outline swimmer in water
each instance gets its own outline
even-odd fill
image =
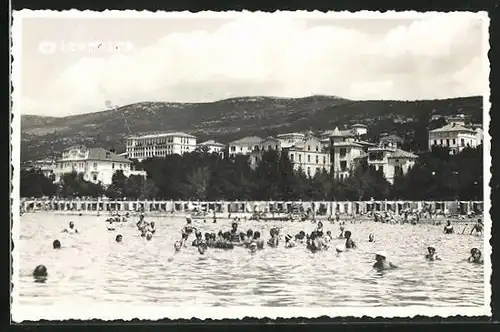
[[[323,232],[323,224],[320,220],[317,225],[317,227],[316,231],[319,232]]]
[[[452,226],[450,221],[448,219],[447,224],[444,228],[443,232],[445,233],[443,234],[450,234],[454,233],[454,229],[453,226]]]
[[[271,238],[268,240],[267,244],[271,247],[277,247],[279,243],[279,233],[277,229],[275,228],[271,228],[270,233]]]
[[[292,240],[292,236],[288,234],[287,234],[285,238],[285,248],[292,248],[296,246],[296,243]]]
[[[139,218],[139,220],[136,224],[137,228],[141,231],[147,226],[147,224],[145,220],[144,221],[144,216],[142,213]]]
[[[484,262],[483,257],[482,259],[482,254],[480,250],[476,248],[472,248],[470,252],[471,256],[468,259],[469,262],[479,264],[483,264]]]
[[[69,224],[69,228],[65,228],[62,232],[64,233],[68,233],[72,234],[74,233],[78,233],[78,231],[75,226],[73,221],[70,221]]]
[[[59,240],[58,241],[57,239],[53,241],[53,249],[59,249],[61,248],[61,244]]]
[[[345,234],[346,241],[345,246],[347,249],[351,249],[356,248],[356,244],[354,242],[351,237],[351,233],[350,231],[346,231]]]
[[[238,224],[235,222],[232,223],[232,228],[230,232],[231,240],[231,242],[240,242],[240,237],[238,231]]]
[[[116,242],[118,243],[122,242],[122,235],[120,234],[118,234],[115,239]]]
[[[176,241],[174,244],[175,253],[176,252],[180,252],[182,247],[182,242],[180,241]]]
[[[261,235],[259,231],[255,231],[254,234],[253,242],[255,242],[257,249],[261,250],[264,249],[264,241],[261,237]]]
[[[202,243],[203,243],[202,233],[200,231],[196,231],[196,238],[193,240],[192,245],[192,246],[196,246],[196,247],[200,245]]]
[[[426,249],[428,249],[428,254],[426,254],[425,258],[430,261],[441,260],[441,258],[437,255],[436,250],[433,246],[430,246]]]
[[[155,224],[156,223],[152,221],[152,222],[149,223],[148,227],[147,227],[149,232],[153,234],[156,232]]]
[[[245,239],[243,242],[244,246],[248,247],[252,242],[254,233],[252,229],[249,229],[246,234]]]
[[[385,270],[397,268],[397,266],[386,260],[387,255],[383,252],[377,252],[375,256],[376,261],[374,265],[373,266],[374,269],[381,270]]]
[[[202,255],[204,255],[207,249],[207,247],[206,243],[201,243],[198,247],[198,252]]]
[[[326,233],[326,234],[325,238],[324,236],[325,242],[329,242],[333,240],[333,237],[330,230],[329,229]]]
[[[47,268],[43,265],[38,265],[34,270],[32,274],[35,279],[35,282],[45,282],[48,275]]]
[[[373,234],[369,234],[369,242],[375,242],[374,239],[374,235]]]
[[[340,226],[340,233],[338,237],[340,239],[344,239],[345,237],[344,231],[345,227],[344,226]]]
[[[186,234],[189,235],[193,232],[194,228],[192,225],[192,222],[191,218],[186,218],[186,224],[183,229]]]
[[[478,235],[483,233],[483,223],[481,219],[478,219],[477,223],[475,224],[470,233],[471,236],[475,231],[475,234],[479,234]]]

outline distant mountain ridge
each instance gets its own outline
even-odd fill
[[[460,112],[471,115],[476,122],[482,121],[482,97],[469,97],[441,100],[419,101],[354,101],[331,96],[312,96],[303,98],[254,97],[240,97],[205,103],[142,102],[120,107],[118,111],[108,110],[93,113],[60,117],[50,117],[27,115],[21,116],[22,140],[21,160],[33,160],[48,157],[56,157],[64,149],[72,145],[81,144],[115,149],[119,152],[124,150],[124,138],[129,135],[123,119],[124,114],[133,134],[167,131],[184,131],[197,136],[200,142],[211,139],[225,143],[246,136],[255,135],[263,137],[283,132],[311,130],[315,132],[362,123],[368,125],[371,135],[378,135],[383,132],[390,132],[405,136],[411,135],[413,122],[424,123],[433,114],[451,115]]]

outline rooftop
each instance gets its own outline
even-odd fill
[[[102,148],[88,148],[87,151],[88,151],[88,155],[86,159],[86,160],[103,161],[108,161],[125,163],[129,163],[133,162],[124,157],[110,151],[106,150]]]
[[[217,142],[213,140],[211,140],[204,142],[198,144],[200,145],[209,145],[222,147],[226,146],[224,144]]]
[[[337,126],[332,132],[332,130],[323,132],[321,135],[324,136],[329,135],[327,136],[334,137],[352,137],[355,135],[350,131],[352,130],[339,130]]]
[[[396,149],[396,151],[390,156],[387,157],[390,158],[403,158],[414,159],[418,158],[418,156],[410,152],[405,151],[400,149]]]
[[[282,134],[278,134],[277,136],[278,138],[282,137],[293,136],[299,136],[303,137],[306,135],[302,133],[284,133]]]
[[[350,127],[353,128],[367,128],[369,127],[363,124],[358,124],[360,123],[356,124],[355,124]]]
[[[332,145],[335,147],[357,147],[362,148],[362,145],[358,144],[357,142],[351,141],[352,142],[347,141],[345,142],[336,142]]]
[[[459,124],[453,123],[452,124],[448,124],[440,128],[435,129],[430,131],[431,133],[438,132],[448,132],[461,131],[474,132],[473,130]]]
[[[165,133],[156,133],[152,134],[140,135],[129,136],[128,139],[146,139],[151,138],[170,137],[179,137],[192,138],[196,138],[195,136],[182,132],[169,132]]]
[[[248,136],[232,142],[230,144],[234,145],[241,144],[257,144],[261,142],[262,140],[262,138],[255,136]]]

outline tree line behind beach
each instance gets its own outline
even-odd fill
[[[45,177],[41,171],[34,169],[21,171],[20,197],[100,197],[104,195],[112,199],[133,199],[196,200],[208,201],[225,200],[281,200],[285,201],[302,200],[351,201],[376,199],[413,200],[483,200],[483,155],[481,146],[477,148],[468,148],[456,155],[450,155],[446,149],[440,149],[420,154],[416,164],[404,175],[397,175],[392,185],[385,179],[383,174],[368,166],[366,160],[362,160],[347,179],[342,180],[336,179],[326,172],[317,174],[314,178],[309,178],[301,171],[295,171],[286,154],[269,151],[264,154],[261,162],[255,170],[250,169],[247,156],[237,156],[233,158],[223,158],[218,155],[199,151],[182,155],[170,155],[164,158],[148,159],[136,164],[136,168],[146,170],[148,177],[135,176],[125,177],[120,170],[113,175],[112,184],[107,187],[84,180],[82,174],[72,173],[66,174],[59,183],[53,183],[53,179]]]

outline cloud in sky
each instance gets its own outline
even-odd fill
[[[219,27],[204,30],[202,26],[177,32],[167,28],[165,32],[142,29],[141,34],[146,36],[150,32],[158,36],[145,45],[140,44],[140,35],[123,37],[135,46],[132,52],[87,54],[70,54],[60,52],[51,56],[27,51],[23,54],[23,64],[32,70],[23,73],[23,80],[29,80],[30,84],[23,85],[22,113],[59,116],[103,110],[105,99],[121,104],[145,101],[173,101],[188,102],[211,101],[237,96],[267,95],[285,97],[299,97],[317,94],[333,95],[353,99],[392,99],[405,100],[445,98],[483,94],[485,75],[483,56],[487,46],[482,44],[482,21],[476,17],[457,15],[439,15],[426,19],[394,21],[376,19],[360,21],[359,29],[352,22],[347,26],[339,20],[326,20],[311,24],[310,20],[267,14],[254,14],[228,21],[222,21]],[[79,31],[96,29],[90,23],[79,25]],[[382,21],[389,27],[381,30],[374,29]]]

